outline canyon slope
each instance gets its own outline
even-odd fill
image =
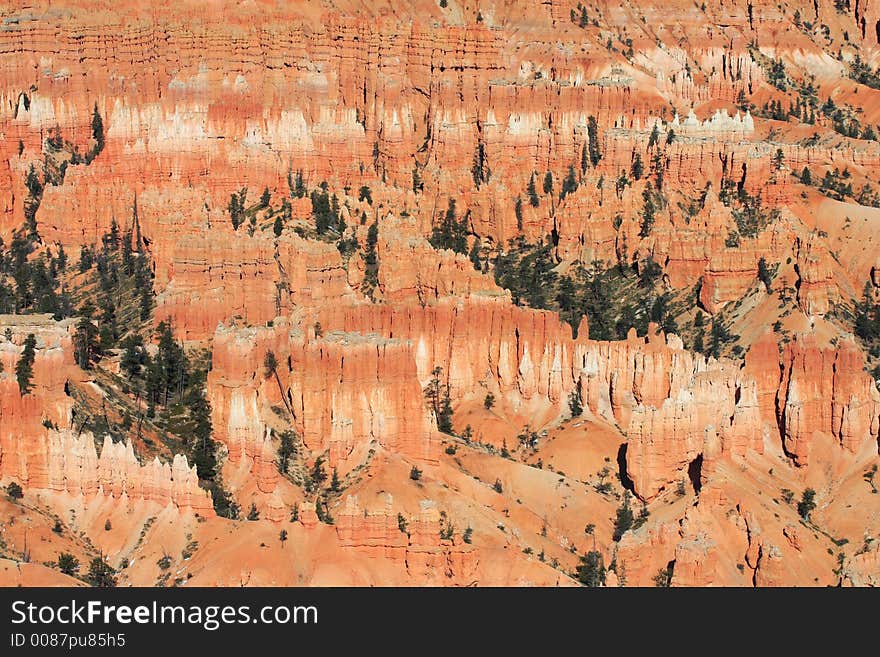
[[[626,2],[403,0],[392,2],[230,0],[124,3],[89,0],[12,0],[0,8],[0,585],[267,586],[880,586],[880,23],[880,4],[872,0]]]

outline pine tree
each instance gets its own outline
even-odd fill
[[[101,588],[110,588],[115,587],[117,583],[115,573],[112,567],[101,557],[96,557],[91,561],[89,570],[85,579],[92,587]]]
[[[458,253],[467,254],[467,225],[465,217],[460,221],[456,219],[456,204],[455,199],[449,199],[447,210],[441,222],[433,227],[429,241],[434,248],[441,249],[450,249]]]
[[[544,194],[551,194],[553,189],[553,177],[552,172],[548,171],[545,175],[543,181],[543,190]]]
[[[643,166],[640,154],[639,153],[635,153],[631,167],[631,173],[632,177],[636,180],[640,180],[643,174]]]
[[[33,366],[35,358],[35,352],[36,340],[35,335],[32,333],[26,337],[23,350],[16,366],[16,376],[21,396],[27,394],[32,386],[31,380],[33,373]]]
[[[370,188],[366,185],[361,185],[358,196],[358,201],[362,202],[365,201],[370,205],[373,203]]]
[[[569,400],[568,398],[569,407],[572,417],[577,417],[581,416],[583,412],[583,408],[581,398],[580,390],[576,390],[569,394]]]
[[[808,488],[803,491],[801,501],[798,503],[797,508],[798,514],[805,520],[810,520],[810,516],[812,512],[816,508],[815,497],[816,493],[812,488]]]
[[[580,563],[576,569],[580,583],[588,587],[597,587],[604,586],[606,581],[606,571],[602,554],[596,550],[592,550],[580,558]]]
[[[733,338],[724,324],[724,319],[723,315],[719,315],[713,319],[710,335],[709,354],[715,358],[719,358],[724,345]]]
[[[124,350],[120,362],[120,369],[127,374],[129,378],[136,376],[140,371],[141,367],[145,361],[145,352],[143,348],[143,340],[140,335],[135,335],[127,337],[121,345]]]
[[[489,178],[489,172],[486,163],[485,148],[482,142],[479,142],[473,158],[472,171],[472,176],[476,189],[480,187],[481,183],[487,182]]]
[[[772,159],[772,162],[774,170],[777,171],[781,170],[784,164],[784,151],[780,148],[778,148]]]
[[[758,264],[758,278],[764,285],[769,294],[772,290],[772,275],[764,257],[760,257]]]
[[[695,336],[692,350],[697,353],[703,353],[705,349],[704,344],[704,334],[703,330],[699,330]]]
[[[77,324],[76,332],[74,336],[74,354],[76,363],[84,370],[91,369],[92,362],[100,354],[100,349],[98,345],[98,328],[86,317],[82,317]]]
[[[367,234],[366,247],[363,257],[365,268],[362,290],[372,299],[378,284],[379,263],[377,250],[378,236],[378,222],[374,221],[368,229]]]
[[[539,198],[536,189],[535,175],[533,171],[530,178],[527,189],[527,194],[529,198],[530,205],[533,207],[539,207]]]
[[[300,170],[298,170],[295,178],[294,195],[298,198],[304,198],[307,191],[305,183],[303,177],[303,172]]]
[[[211,406],[202,389],[198,387],[190,393],[188,401],[189,417],[192,424],[191,438],[189,442],[193,455],[193,462],[197,470],[198,477],[203,480],[213,480],[216,475],[217,462],[216,455],[216,445],[212,438]]]
[[[560,197],[560,199],[564,199],[569,194],[577,190],[578,184],[574,168],[573,166],[569,166],[568,173],[566,177],[563,181]]]
[[[293,441],[293,435],[291,431],[283,431],[280,436],[280,444],[278,452],[278,459],[277,463],[278,469],[281,474],[287,474],[289,467],[289,460],[295,453],[295,449]]]
[[[78,559],[70,553],[63,552],[59,554],[57,562],[60,572],[69,576],[76,576],[80,564]]]
[[[315,488],[319,488],[327,478],[323,465],[324,463],[324,456],[319,456],[316,460],[311,471],[311,475],[310,478],[312,483]]]
[[[91,122],[92,134],[95,144],[93,152],[93,157],[99,154],[104,149],[105,143],[103,120],[98,110],[97,103],[95,103]]]
[[[591,115],[588,119],[588,133],[589,157],[591,162],[594,167],[598,164],[602,156],[599,148],[598,139],[598,123],[596,117]]]
[[[247,190],[244,187],[239,194],[233,193],[231,194],[229,203],[227,207],[234,230],[237,230],[244,221],[245,217],[245,206]]]
[[[619,542],[623,534],[631,528],[634,522],[634,517],[631,509],[630,502],[631,495],[629,491],[625,491],[621,506],[617,509],[613,535],[613,541]]]
[[[650,134],[648,144],[648,149],[652,148],[658,143],[659,139],[659,128],[657,123],[655,123],[651,133]]]
[[[63,245],[59,245],[58,253],[55,260],[58,269],[60,273],[64,273],[66,270],[68,259],[67,261],[67,256],[64,250]]]

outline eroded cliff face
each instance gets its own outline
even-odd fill
[[[876,585],[878,506],[873,480],[880,448],[880,404],[870,343],[851,335],[862,298],[880,299],[880,212],[872,194],[880,179],[880,91],[857,80],[855,54],[873,72],[880,60],[880,6],[870,3],[757,3],[626,2],[612,8],[515,1],[476,9],[419,0],[385,3],[219,3],[215,12],[192,0],[128,7],[94,0],[12,3],[0,34],[0,236],[8,246],[23,227],[35,234],[25,258],[50,262],[62,246],[72,262],[112,231],[135,235],[155,292],[141,324],[128,315],[124,329],[145,336],[150,355],[158,351],[151,330],[166,320],[190,355],[210,354],[204,389],[219,460],[217,476],[248,520],[219,517],[191,459],[193,437],[180,409],[162,409],[164,429],[121,428],[126,412],[142,420],[151,409],[122,365],[123,344],[106,349],[92,371],[76,367],[76,322],[23,314],[0,319],[0,474],[4,486],[15,480],[39,504],[26,510],[53,546],[52,513],[86,532],[131,584],[153,584],[164,575],[152,566],[166,549],[188,555],[178,564],[199,584],[571,584],[579,554],[595,548],[617,566],[607,584],[675,586]],[[591,340],[587,301],[574,300],[577,331],[559,317],[558,284],[548,282],[546,310],[515,302],[494,278],[495,257],[520,241],[549,244],[555,274],[583,265],[644,278],[653,263],[656,279],[636,283],[671,307],[678,329],[645,305],[625,340]],[[612,519],[626,488],[646,513],[618,542],[612,538]],[[15,370],[28,333],[37,338],[31,392],[20,392]],[[78,314],[85,300],[104,301],[82,274],[60,276]],[[4,249],[4,274],[13,310],[28,291]],[[790,502],[808,488],[818,497],[813,517]],[[721,327],[733,334],[717,348],[695,345]],[[107,432],[85,430],[84,407],[107,422]],[[279,525],[289,529],[291,546],[278,541]],[[441,414],[455,435],[440,433]]]
[[[439,445],[436,423],[423,402],[412,345],[399,339],[330,330],[317,337],[312,326],[303,331],[278,318],[271,327],[255,328],[219,327],[214,338],[213,367],[208,380],[208,392],[214,412],[215,437],[227,446],[231,461],[243,458],[260,461],[269,426],[260,418],[280,414],[292,425],[310,451],[329,454],[329,465],[348,471],[363,457],[371,443],[420,461],[436,462]],[[264,370],[265,355],[271,350],[279,365],[272,373]]]
[[[143,465],[136,457],[131,443],[114,443],[107,434],[99,447],[91,431],[82,432],[82,423],[74,415],[74,401],[70,393],[71,384],[84,383],[84,373],[74,364],[70,322],[55,322],[49,317],[35,316],[31,319],[3,315],[0,323],[9,329],[2,344],[2,405],[0,409],[0,476],[17,482],[29,491],[48,494],[50,502],[62,499],[51,493],[63,493],[85,505],[96,497],[109,497],[124,505],[151,504],[157,508],[169,506],[213,517],[214,512],[209,493],[200,488],[195,468],[189,466],[184,456],[176,455],[171,462],[161,463],[157,457]],[[16,376],[16,367],[21,358],[25,339],[32,334],[37,338],[29,390],[23,394]]]

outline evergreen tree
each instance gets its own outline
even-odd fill
[[[316,460],[311,471],[310,479],[315,488],[320,488],[323,483],[327,478],[326,472],[324,470],[324,456],[319,456]]]
[[[476,238],[469,253],[469,258],[475,270],[479,272],[482,272],[481,248],[481,242],[479,238]]]
[[[117,583],[115,573],[112,567],[101,557],[96,557],[91,561],[88,573],[85,579],[92,587],[101,588],[110,588],[115,587]]]
[[[323,188],[312,192],[310,196],[312,203],[312,213],[318,235],[322,235],[331,229],[337,231],[338,223],[338,214],[333,208],[329,194]],[[369,188],[365,186],[361,188],[362,196],[361,200],[368,198],[370,202],[369,193]],[[366,196],[363,196],[365,190]]]
[[[168,322],[162,321],[157,328],[157,333],[159,337],[158,349],[156,359],[160,371],[161,395],[161,403],[167,406],[170,399],[179,398],[188,381],[188,362],[183,349],[174,339],[172,325]]]
[[[582,415],[583,411],[580,390],[576,390],[571,393],[570,394],[568,399],[569,407],[572,417],[578,417]]]
[[[21,356],[20,356],[16,366],[16,376],[21,396],[27,394],[32,386],[33,366],[35,358],[35,352],[36,340],[35,336],[32,332],[26,338]]]
[[[298,170],[295,177],[294,196],[298,198],[304,198],[306,194],[307,190],[304,181],[303,176],[303,172],[300,170]]]
[[[92,363],[99,355],[101,350],[98,345],[98,328],[86,317],[81,317],[77,325],[76,332],[74,336],[74,352],[75,360],[79,367],[85,370],[91,369]]]
[[[569,166],[568,173],[566,177],[563,181],[560,197],[560,199],[564,199],[567,195],[576,191],[578,184],[575,174],[574,166]]]
[[[378,284],[379,263],[377,250],[378,236],[378,222],[374,221],[368,228],[366,246],[363,257],[365,268],[362,290],[372,299],[376,288]]]
[[[124,351],[120,360],[120,369],[124,372],[131,378],[138,375],[142,366],[145,361],[146,353],[143,347],[143,338],[139,335],[135,334],[128,337],[123,341],[122,346]]]
[[[361,202],[365,201],[370,205],[372,205],[372,198],[370,189],[366,184],[360,187],[358,196],[358,200]]]
[[[758,264],[758,278],[764,285],[769,294],[772,290],[772,275],[764,257],[760,257]]]
[[[606,571],[602,554],[596,550],[592,550],[580,558],[580,563],[576,568],[578,579],[583,586],[592,587],[597,587],[604,586],[606,581]]]
[[[642,211],[642,219],[639,236],[644,238],[650,236],[653,229],[657,207],[655,200],[654,192],[651,183],[648,182],[643,192],[643,199],[644,203]]]
[[[423,391],[425,397],[436,418],[439,430],[444,433],[452,434],[452,410],[448,384],[445,387],[441,382],[440,377],[442,373],[442,367],[436,367],[432,372],[432,377]]]
[[[643,175],[643,166],[640,154],[639,153],[635,153],[631,167],[631,173],[632,177],[636,180],[640,180]]]
[[[104,149],[105,143],[103,120],[98,110],[97,103],[95,103],[91,122],[92,135],[95,142],[92,158],[100,153]]]
[[[873,342],[880,339],[880,304],[873,303],[873,291],[871,282],[867,281],[864,288],[862,301],[856,305],[856,315],[854,325],[854,332],[858,337],[867,342]]]
[[[634,522],[634,517],[631,509],[630,502],[631,496],[629,491],[625,491],[621,506],[617,509],[613,535],[613,541],[619,542],[623,534],[631,528]]]
[[[523,213],[522,200],[518,195],[515,201],[514,208],[518,231],[522,231],[524,226],[523,221]]]
[[[472,167],[472,177],[476,188],[479,188],[481,184],[489,180],[489,171],[486,163],[485,148],[481,140],[477,145],[477,148],[474,155]]]
[[[539,207],[539,198],[536,190],[535,175],[533,171],[530,178],[527,189],[527,194],[529,198],[530,205],[533,207]]]
[[[60,572],[69,576],[76,576],[80,564],[78,559],[70,553],[63,552],[59,554],[57,562]]]
[[[238,229],[245,219],[245,208],[247,189],[243,188],[238,194],[234,193],[231,194],[229,203],[227,209],[229,213],[234,230]]]
[[[661,588],[666,588],[670,587],[673,574],[673,566],[668,566],[665,568],[661,568],[653,578],[652,578],[656,587]]]
[[[216,445],[212,437],[211,407],[202,389],[199,385],[190,394],[188,400],[189,417],[192,424],[192,429],[189,444],[193,454],[193,462],[196,466],[198,477],[204,480],[213,480],[216,475],[217,462],[216,455]]]
[[[602,156],[600,150],[598,142],[598,123],[596,117],[591,115],[588,119],[588,133],[589,155],[590,161],[595,168]]]
[[[693,347],[693,351],[697,353],[703,353],[705,349],[704,344],[704,334],[703,330],[699,330],[696,334],[694,340]]]
[[[723,315],[719,315],[713,319],[710,335],[709,354],[715,358],[719,358],[721,354],[724,345],[728,342],[732,340],[732,336],[724,325],[724,320]]]
[[[551,171],[547,171],[544,177],[543,182],[543,190],[544,194],[551,194],[553,189],[553,176]]]
[[[8,496],[10,500],[17,500],[21,499],[25,496],[21,487],[18,483],[13,481],[6,488]]]
[[[42,200],[44,185],[37,174],[33,164],[31,164],[28,170],[25,181],[28,194],[24,202],[24,213],[28,239],[32,241],[39,241],[39,236],[37,230],[36,214]]]
[[[648,149],[652,148],[658,143],[659,139],[659,128],[657,123],[655,123],[651,133],[650,134],[648,144]]]
[[[797,508],[798,514],[805,520],[809,521],[811,513],[816,508],[815,497],[816,493],[812,488],[808,488],[803,491],[801,501],[798,503]]]
[[[772,159],[772,164],[775,171],[781,170],[784,165],[784,153],[782,149],[778,148]]]
[[[456,204],[455,199],[449,199],[447,210],[441,222],[433,227],[429,241],[436,249],[450,249],[458,253],[467,254],[467,221],[464,217],[460,221],[456,219]]]
[[[291,431],[283,431],[280,436],[280,444],[278,454],[278,469],[281,474],[287,474],[289,467],[289,460],[295,453],[295,449],[293,441],[293,435]]]
[[[67,261],[67,256],[64,250],[63,245],[59,245],[58,253],[55,261],[59,272],[64,273],[66,270],[68,259]]]

